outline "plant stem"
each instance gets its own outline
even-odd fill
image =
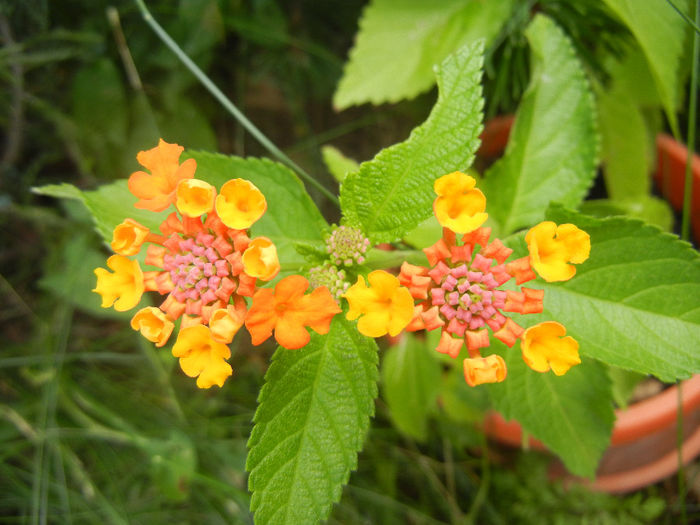
[[[684,196],[681,230],[681,239],[688,240],[690,236],[690,219],[691,203],[693,188],[693,181],[692,164],[695,146],[695,135],[697,104],[698,62],[700,59],[700,40],[696,31],[693,35],[693,52],[689,99],[689,110],[687,140],[687,153],[685,177]],[[696,0],[695,13],[695,17],[696,23],[700,22],[700,0]]]
[[[667,0],[667,3],[693,28],[696,33],[700,33],[700,29],[699,24],[695,22],[689,17],[670,0]]]
[[[266,137],[223,93],[209,78],[187,55],[159,24],[153,17],[147,8],[143,0],[134,0],[144,20],[164,43],[180,60],[200,82],[235,119],[239,121],[246,130],[257,139],[259,143],[281,162],[285,164],[296,172],[300,177],[313,186],[332,202],[339,207],[339,201],[337,197],[299,166]]]

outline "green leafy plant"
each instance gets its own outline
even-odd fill
[[[196,178],[212,200],[201,214],[185,211],[201,201],[181,202],[181,186],[173,185],[167,209],[149,208],[137,182],[120,180],[87,191],[70,184],[43,185],[34,192],[85,205],[103,242],[118,246],[116,230],[130,217],[152,234],[160,229],[165,237],[186,233],[196,219],[212,232],[226,231],[232,250],[244,260],[225,259],[261,281],[251,293],[229,294],[224,305],[247,310],[236,331],[244,324],[257,344],[252,316],[264,296],[277,303],[266,312],[270,319],[284,319],[275,325],[275,337],[285,330],[307,340],[293,349],[281,343],[274,352],[259,394],[244,464],[249,473],[250,509],[259,523],[314,523],[328,518],[358,462],[380,390],[391,420],[403,434],[425,441],[436,433],[429,423],[434,416],[447,432],[477,419],[488,406],[520,421],[524,429],[558,455],[573,474],[592,477],[610,438],[614,417],[608,364],[673,382],[700,371],[700,358],[694,350],[700,343],[700,257],[690,245],[635,218],[589,216],[579,210],[595,177],[600,142],[595,117],[596,97],[575,44],[544,11],[530,18],[523,33],[529,48],[530,72],[505,154],[478,181],[488,205],[490,231],[505,241],[495,248],[481,240],[481,253],[510,251],[530,268],[533,257],[526,231],[542,220],[572,226],[590,235],[590,258],[577,264],[576,277],[565,282],[534,281],[533,288],[546,296],[532,315],[512,315],[525,329],[555,318],[578,343],[582,362],[563,375],[538,371],[499,337],[490,344],[509,376],[480,381],[495,384],[467,387],[460,362],[433,351],[442,344],[430,333],[377,343],[367,320],[391,310],[402,298],[381,296],[355,316],[352,293],[374,279],[377,270],[396,268],[404,261],[423,266],[431,257],[430,245],[449,232],[441,227],[435,193],[444,175],[467,171],[474,161],[483,125],[482,75],[486,42],[492,41],[515,8],[513,2],[455,2],[436,7],[413,1],[393,24],[393,4],[376,2],[367,9],[357,46],[335,99],[337,107],[360,101],[390,101],[413,95],[431,86],[425,76],[434,64],[438,95],[430,115],[402,142],[386,148],[359,165],[328,149],[325,154],[340,185],[339,198],[318,183],[329,202],[339,201],[342,226],[368,241],[337,264],[328,231],[336,232],[304,186],[314,179],[273,146],[269,151],[279,161],[223,155],[189,148],[174,164],[196,161]],[[74,409],[72,417],[106,439],[136,447],[150,460],[149,474],[168,498],[185,499],[189,481],[197,482],[195,455],[206,461],[242,461],[241,443],[248,429],[242,424],[232,445],[193,441],[176,426],[156,438],[145,438],[89,399],[71,394],[72,401],[94,415],[87,419]],[[648,24],[632,5],[610,2],[610,6],[638,40],[669,116],[674,113],[677,66],[657,62],[681,51],[672,45],[655,55],[646,39]],[[318,266],[332,270],[339,308],[296,328],[284,315],[287,310],[302,312],[314,293],[331,295],[328,286],[283,302],[279,289],[295,277],[305,280]],[[265,197],[266,207],[246,201],[236,213],[259,207],[261,216],[240,226],[210,224],[229,213],[219,201],[225,184],[243,178]],[[382,56],[378,49],[412,29],[416,15],[426,19],[413,51],[402,56],[413,61],[412,67],[384,68],[371,65]],[[274,245],[279,276],[255,275],[246,259],[250,245],[262,237]],[[657,516],[660,508],[653,499],[642,510],[599,501],[607,520],[619,513],[639,521]],[[148,355],[160,377],[170,374],[174,360],[148,343]],[[204,363],[194,375],[182,361],[190,356],[174,352],[186,374],[203,377],[214,358],[207,353],[222,342],[206,343]],[[51,275],[43,283],[70,301],[82,296]],[[180,321],[178,343],[189,322],[203,328],[194,306]],[[107,304],[110,291],[127,285],[101,282],[99,270],[96,289]],[[155,254],[143,250],[130,262],[154,267]],[[81,264],[79,238],[66,260],[72,270]],[[247,506],[249,497],[233,487],[233,500]],[[458,503],[448,501],[452,518],[462,515]],[[371,69],[380,72],[367,84],[361,76]],[[154,168],[139,160],[157,179],[162,165]],[[410,315],[398,333],[412,320],[415,295],[410,300]],[[111,419],[120,432],[111,432],[102,421]],[[493,482],[507,494],[508,479]],[[469,517],[474,520],[481,510],[475,502]],[[232,357],[254,362],[253,353]],[[544,496],[530,505],[553,504]],[[256,264],[276,266],[261,255]],[[204,413],[213,414],[220,407],[216,401]],[[223,389],[239,380],[239,369]],[[381,483],[392,487],[391,471]],[[228,374],[211,382],[222,386]],[[190,391],[195,400],[205,391]],[[407,76],[398,83],[397,69]],[[89,120],[89,109],[78,111]]]

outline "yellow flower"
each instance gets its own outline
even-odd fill
[[[276,247],[267,237],[258,237],[251,242],[243,254],[242,257],[245,273],[252,277],[258,278],[264,281],[268,281],[274,278],[279,271],[280,267]]]
[[[350,308],[347,314],[348,320],[353,320],[362,315],[358,323],[358,330],[364,335],[371,337],[378,337],[388,334],[394,336],[406,327],[413,317],[414,309],[413,299],[408,289],[400,285],[399,280],[394,276],[383,270],[376,270],[368,274],[369,287],[367,287],[362,276],[358,276],[357,282],[343,295],[348,301]]]
[[[130,324],[133,329],[141,332],[144,337],[155,344],[159,347],[164,346],[173,331],[174,325],[172,321],[159,309],[155,307],[145,307],[137,312],[132,319]]]
[[[440,224],[456,233],[465,234],[477,229],[486,221],[488,214],[484,212],[486,204],[486,199],[483,193],[475,187],[475,179],[461,172],[457,171],[438,178],[434,184],[434,191],[438,195],[433,204],[434,213]]]
[[[263,215],[267,208],[267,204],[264,196],[256,186],[248,181],[240,178],[230,180],[223,185],[215,201],[216,212],[222,221],[227,227],[235,229],[247,229]]]
[[[202,388],[208,388],[215,384],[221,387],[228,377],[232,375],[232,367],[224,360],[230,357],[231,353],[227,345],[213,339],[210,329],[206,326],[199,324],[180,330],[177,340],[172,350],[172,354],[180,359],[180,365],[184,373],[190,377],[197,377],[197,387]]]
[[[473,387],[481,384],[501,382],[506,378],[507,372],[505,363],[502,357],[496,354],[492,354],[486,357],[470,358],[464,359],[464,373],[466,382]]]
[[[149,234],[149,229],[134,220],[127,218],[122,223],[115,227],[112,241],[110,245],[114,251],[118,254],[126,256],[135,255],[139,252],[142,245],[146,240]]]
[[[102,296],[102,308],[110,308],[113,304],[116,311],[126,311],[136,306],[139,302],[144,291],[144,284],[143,273],[137,261],[133,261],[121,255],[113,255],[107,259],[107,265],[114,273],[101,268],[93,270],[97,277],[96,288],[92,290]]]
[[[539,372],[547,372],[551,368],[556,375],[563,375],[573,366],[581,362],[578,353],[579,343],[570,336],[566,336],[566,328],[558,322],[548,321],[528,328],[522,337],[521,346],[523,358],[530,368]]]
[[[554,222],[545,221],[530,229],[525,238],[529,252],[531,265],[538,274],[548,282],[563,281],[570,279],[576,274],[576,268],[571,263],[579,264],[585,261],[590,253],[590,236],[584,231],[572,224],[564,224],[557,226]]]
[[[194,218],[210,212],[214,209],[214,202],[216,194],[216,189],[206,182],[194,178],[181,180],[178,184],[176,190],[176,207],[181,214],[190,218]]]

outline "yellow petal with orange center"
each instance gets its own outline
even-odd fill
[[[126,256],[135,255],[139,252],[141,247],[149,233],[149,229],[134,220],[128,218],[123,222],[114,228],[112,243],[110,245],[114,251],[118,254]]]
[[[198,377],[197,384],[198,388],[209,388],[215,384],[221,387],[232,373],[232,369],[225,359],[229,358],[231,354],[228,346],[213,339],[210,329],[203,325],[196,325],[180,330],[177,340],[172,350],[173,355],[180,358],[180,366],[184,373],[190,377]]]
[[[573,366],[581,362],[578,351],[579,346],[577,341],[570,336],[566,336],[566,328],[558,322],[548,321],[528,328],[522,336],[521,347],[523,359],[533,370],[540,372],[547,372],[551,368],[556,375],[563,375]]]
[[[264,196],[256,186],[249,181],[240,178],[230,180],[223,185],[215,201],[216,212],[224,224],[230,228],[242,230],[248,228],[260,218],[266,212],[267,204]]]
[[[97,277],[96,289],[91,290],[101,295],[103,308],[110,308],[113,304],[116,311],[126,311],[136,306],[140,300],[145,288],[143,274],[138,262],[117,254],[108,258],[107,265],[113,272],[100,268],[93,270]]]
[[[194,179],[186,179],[179,182],[176,189],[176,206],[179,212],[183,215],[192,218],[199,217],[212,211],[214,207],[214,203],[216,195],[216,189],[207,182],[192,178]]]
[[[549,282],[564,281],[574,277],[576,269],[571,263],[582,263],[587,259],[590,253],[590,236],[584,231],[572,224],[565,224],[557,226],[554,222],[544,221],[529,230],[525,238],[529,250],[531,266],[542,278]]]
[[[486,220],[488,215],[485,211],[486,199],[483,193],[475,187],[476,182],[474,178],[461,172],[457,171],[441,177],[434,182],[434,191],[438,195],[433,204],[434,213],[440,224],[456,233],[462,234],[472,232],[481,226]]]
[[[268,281],[274,278],[279,271],[280,267],[276,248],[270,239],[263,237],[258,237],[250,242],[242,257],[243,266],[246,274],[260,279],[264,281]]]
[[[346,316],[350,321],[362,316],[358,322],[358,331],[364,335],[371,337],[379,337],[387,334],[395,336],[408,325],[413,317],[414,309],[414,301],[408,289],[400,285],[399,280],[394,276],[383,270],[375,270],[368,275],[369,287],[365,284],[364,277],[358,276],[357,282],[347,290],[344,296],[348,301],[350,307]]]
[[[481,384],[502,382],[506,378],[507,372],[505,362],[502,357],[496,354],[493,354],[486,357],[470,358],[465,359],[463,363],[465,379],[470,386],[476,386]]]
[[[132,319],[130,324],[133,329],[141,332],[144,337],[155,344],[158,348],[164,346],[173,331],[174,324],[159,308],[151,307],[145,307],[137,312]]]

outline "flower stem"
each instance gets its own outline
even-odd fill
[[[298,165],[265,136],[223,93],[209,78],[189,57],[157,22],[147,8],[143,0],[134,0],[144,20],[164,43],[217,100],[251,135],[277,159],[295,171],[300,177],[313,186],[332,202],[339,207],[339,199]]]

